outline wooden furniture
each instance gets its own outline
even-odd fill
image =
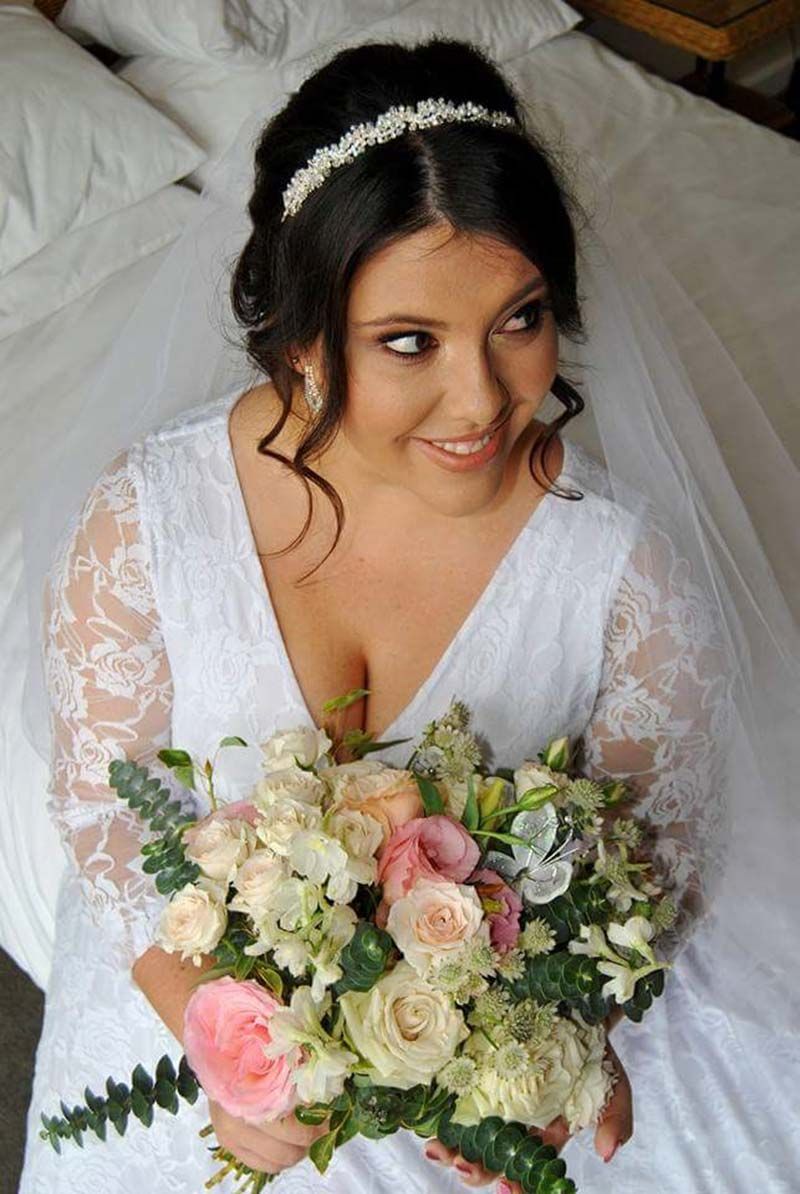
[[[608,17],[695,55],[696,69],[676,82],[681,85],[759,123],[777,130],[786,129],[797,122],[800,111],[781,101],[728,81],[725,76],[726,63],[800,20],[800,0],[573,0],[574,7],[588,18]],[[796,97],[800,88],[796,61],[786,95]],[[800,110],[800,104],[790,100]]]

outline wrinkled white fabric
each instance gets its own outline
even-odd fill
[[[130,964],[147,948],[164,902],[138,865],[141,830],[107,784],[108,763],[120,754],[151,764],[158,749],[170,744],[205,759],[228,732],[258,743],[279,728],[312,723],[269,598],[233,461],[227,421],[236,393],[185,412],[108,463],[63,539],[48,580],[45,664],[51,703],[53,750],[49,807],[71,857],[59,904],[56,955],[37,1057],[21,1194],[161,1189],[196,1194],[215,1168],[197,1131],[209,1121],[204,1095],[175,1119],[163,1112],[147,1130],[132,1118],[123,1139],[111,1131],[105,1145],[88,1133],[83,1151],[67,1143],[60,1158],[38,1137],[39,1115],[82,1100],[84,1086],[100,1091],[108,1074],[125,1081],[139,1060],[150,1070],[164,1051],[177,1062],[181,1049],[129,976]],[[730,698],[718,628],[688,566],[676,554],[667,529],[631,489],[626,504],[611,498],[607,473],[584,450],[564,438],[565,458],[558,485],[584,494],[578,503],[549,494],[540,502],[427,680],[381,737],[413,737],[457,695],[468,702],[495,765],[516,766],[562,732],[579,741],[581,766],[589,774],[631,776],[631,812],[649,817],[658,831],[655,855],[684,907],[678,929],[696,934],[681,953],[677,932],[660,947],[677,961],[665,993],[639,1026],[622,1022],[615,1040],[635,1086],[636,1135],[608,1167],[595,1155],[590,1130],[570,1141],[563,1152],[571,1176],[592,1191],[639,1191],[657,1175],[659,1191],[718,1190],[785,1189],[800,1160],[798,1142],[772,1140],[782,1093],[774,1054],[757,1061],[748,1039],[732,1040],[729,1021],[703,1004],[702,926],[692,919],[702,903],[685,825],[700,821],[713,842],[715,820],[725,814],[714,799],[729,726]],[[273,1189],[387,1192],[403,1188],[431,1192],[464,1188],[453,1175],[423,1158],[423,1140],[404,1132],[380,1143],[354,1140],[336,1155],[325,1179],[307,1161],[280,1176]],[[671,1075],[672,1048],[694,1052],[698,1084],[688,1090]],[[403,766],[411,746],[384,751],[386,761]],[[205,813],[204,796],[184,796],[188,808]]]

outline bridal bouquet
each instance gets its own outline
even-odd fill
[[[281,731],[258,747],[259,768],[247,799],[221,804],[214,790],[215,767],[176,749],[158,755],[184,786],[205,785],[213,811],[191,822],[160,781],[129,760],[111,763],[110,783],[157,835],[141,850],[159,891],[170,896],[160,922],[157,944],[201,965],[201,954],[213,954],[216,965],[201,976],[185,1010],[183,1055],[177,1073],[168,1055],[160,1059],[153,1078],[138,1064],[128,1085],[108,1078],[106,1099],[85,1090],[85,1106],[61,1107],[64,1118],[43,1116],[41,1137],[56,1147],[90,1128],[104,1140],[107,1119],[123,1135],[130,1112],[149,1126],[156,1105],[176,1113],[179,1096],[194,1103],[200,1087],[231,1114],[257,1124],[293,1113],[304,1124],[327,1124],[309,1154],[322,1173],[337,1148],[358,1133],[377,1139],[403,1128],[431,1137],[536,1194],[565,1194],[576,1189],[556,1151],[531,1132],[563,1114],[572,1133],[599,1120],[616,1077],[605,1055],[605,1019],[615,1005],[636,1022],[663,988],[665,964],[654,954],[653,939],[675,921],[675,906],[648,876],[640,823],[613,815],[627,789],[618,781],[602,784],[568,773],[569,739],[552,740],[536,759],[487,775],[466,705],[455,700],[443,717],[428,724],[403,770],[365,756],[397,744],[352,730],[334,742],[325,731],[303,727]],[[225,1166],[205,1185],[209,1189],[231,1171],[255,1192],[270,1181],[219,1146],[211,1152]],[[332,715],[367,693],[361,688],[325,704]],[[225,738],[219,749],[247,747],[241,738]],[[344,748],[352,761],[336,762]]]

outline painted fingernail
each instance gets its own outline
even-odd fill
[[[470,1164],[462,1162],[455,1162],[455,1167],[461,1172],[465,1174],[471,1174],[472,1170],[472,1166]]]
[[[604,1155],[604,1161],[609,1162],[613,1157],[617,1150],[619,1146],[619,1141],[617,1140],[614,1144]]]
[[[440,1158],[438,1149],[434,1146],[430,1145],[425,1148],[425,1154],[427,1158],[433,1161],[439,1161]]]
[[[507,1181],[503,1178],[498,1180],[496,1188],[496,1194],[511,1194],[511,1187]]]

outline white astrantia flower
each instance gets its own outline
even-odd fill
[[[301,766],[314,766],[321,757],[326,755],[333,743],[325,731],[305,725],[289,729],[278,731],[265,742],[260,744],[263,755],[264,770],[268,772]]]
[[[290,1006],[276,1009],[271,1016],[269,1026],[271,1041],[262,1047],[268,1057],[290,1056],[297,1047],[302,1048],[305,1061],[293,1066],[292,1076],[301,1102],[306,1104],[318,1102],[327,1103],[342,1093],[345,1081],[354,1065],[358,1063],[359,1058],[327,1032],[321,1022],[330,1007],[330,995],[326,994],[321,1000],[315,1000],[311,987],[303,986],[294,990]]]

